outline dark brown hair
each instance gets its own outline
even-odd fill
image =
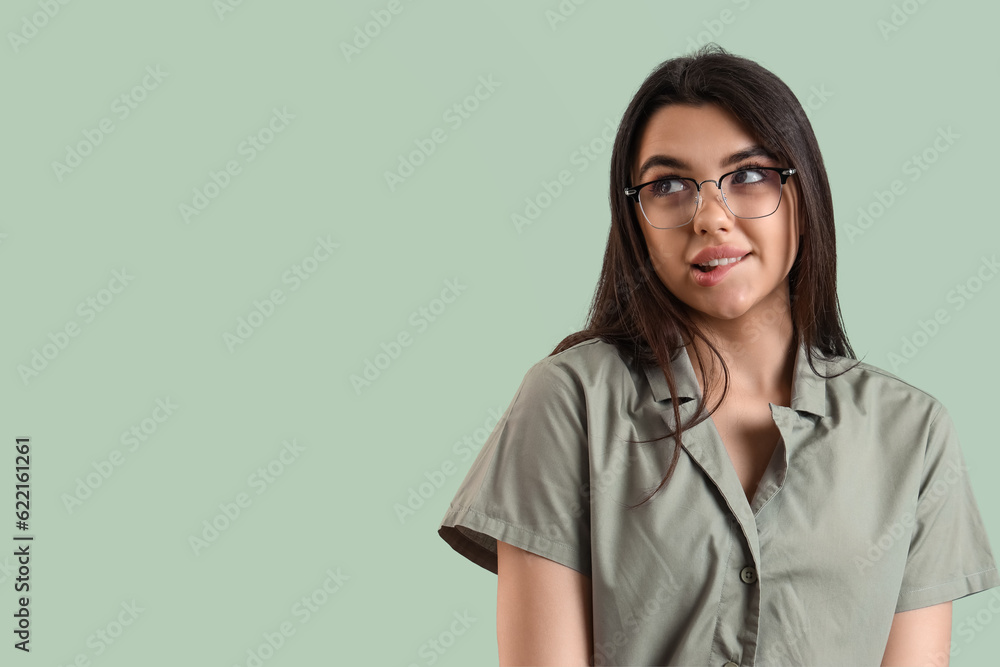
[[[594,337],[612,344],[636,367],[656,363],[663,371],[671,394],[677,443],[667,472],[657,488],[638,505],[645,503],[669,481],[678,460],[682,432],[713,415],[728,391],[730,374],[719,352],[687,314],[684,304],[665,287],[655,273],[633,204],[623,191],[629,186],[638,143],[651,114],[668,104],[715,104],[734,115],[754,138],[787,166],[796,168],[797,210],[803,234],[795,261],[789,272],[789,294],[795,341],[807,343],[809,364],[815,373],[813,347],[826,357],[839,356],[856,359],[843,327],[836,287],[836,246],[832,197],[820,149],[807,116],[795,95],[777,76],[754,61],[731,54],[713,42],[689,55],[668,60],[656,67],[636,91],[619,124],[610,162],[610,194],[611,225],[602,268],[584,329],[563,339],[550,356]],[[722,397],[708,413],[702,398],[690,423],[681,424],[675,384],[669,363],[694,336],[703,340],[722,365],[725,381]],[[702,386],[707,387],[705,366],[696,350],[703,379]],[[653,440],[675,436],[674,431]]]

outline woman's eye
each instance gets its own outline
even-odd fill
[[[684,182],[676,179],[665,179],[656,182],[649,186],[652,195],[659,197],[674,194],[683,190]]]
[[[764,170],[749,168],[747,169],[739,170],[731,176],[734,184],[753,184],[765,180],[767,177],[767,172]]]

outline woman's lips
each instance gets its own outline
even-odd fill
[[[691,265],[690,271],[693,279],[699,286],[706,287],[711,287],[719,284],[725,277],[732,270],[743,263],[750,254],[742,256],[739,261],[722,266],[717,266],[706,272],[699,269],[697,265]]]

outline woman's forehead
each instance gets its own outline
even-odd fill
[[[775,161],[778,157],[761,144],[731,113],[711,103],[697,106],[673,104],[657,110],[651,117],[641,132],[632,166],[633,175],[638,178],[653,165],[683,170],[726,168],[747,157]]]
[[[728,149],[735,144],[746,144],[755,143],[753,135],[734,115],[717,105],[708,103],[701,105],[673,104],[660,108],[650,117],[641,133],[638,146],[640,154],[645,150],[655,150],[674,146],[680,149],[690,149],[702,146],[723,151]]]

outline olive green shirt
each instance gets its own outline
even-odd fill
[[[950,601],[1000,585],[996,564],[970,483],[953,421],[938,399],[867,362],[835,378],[825,379],[812,372],[801,344],[794,363],[791,407],[768,404],[781,438],[750,503],[711,418],[682,433],[679,459],[669,483],[642,507],[628,510],[659,484],[675,451],[673,437],[638,445],[625,441],[660,437],[675,425],[665,376],[657,366],[631,367],[611,344],[593,338],[533,364],[458,489],[439,528],[439,535],[464,557],[492,572],[497,572],[496,540],[502,540],[592,577],[594,665],[691,665],[761,667],[792,665],[879,665],[884,653],[894,613]],[[684,347],[670,364],[677,383],[682,421],[693,415],[701,391]],[[842,357],[814,361],[821,374],[829,376],[857,362]]]

